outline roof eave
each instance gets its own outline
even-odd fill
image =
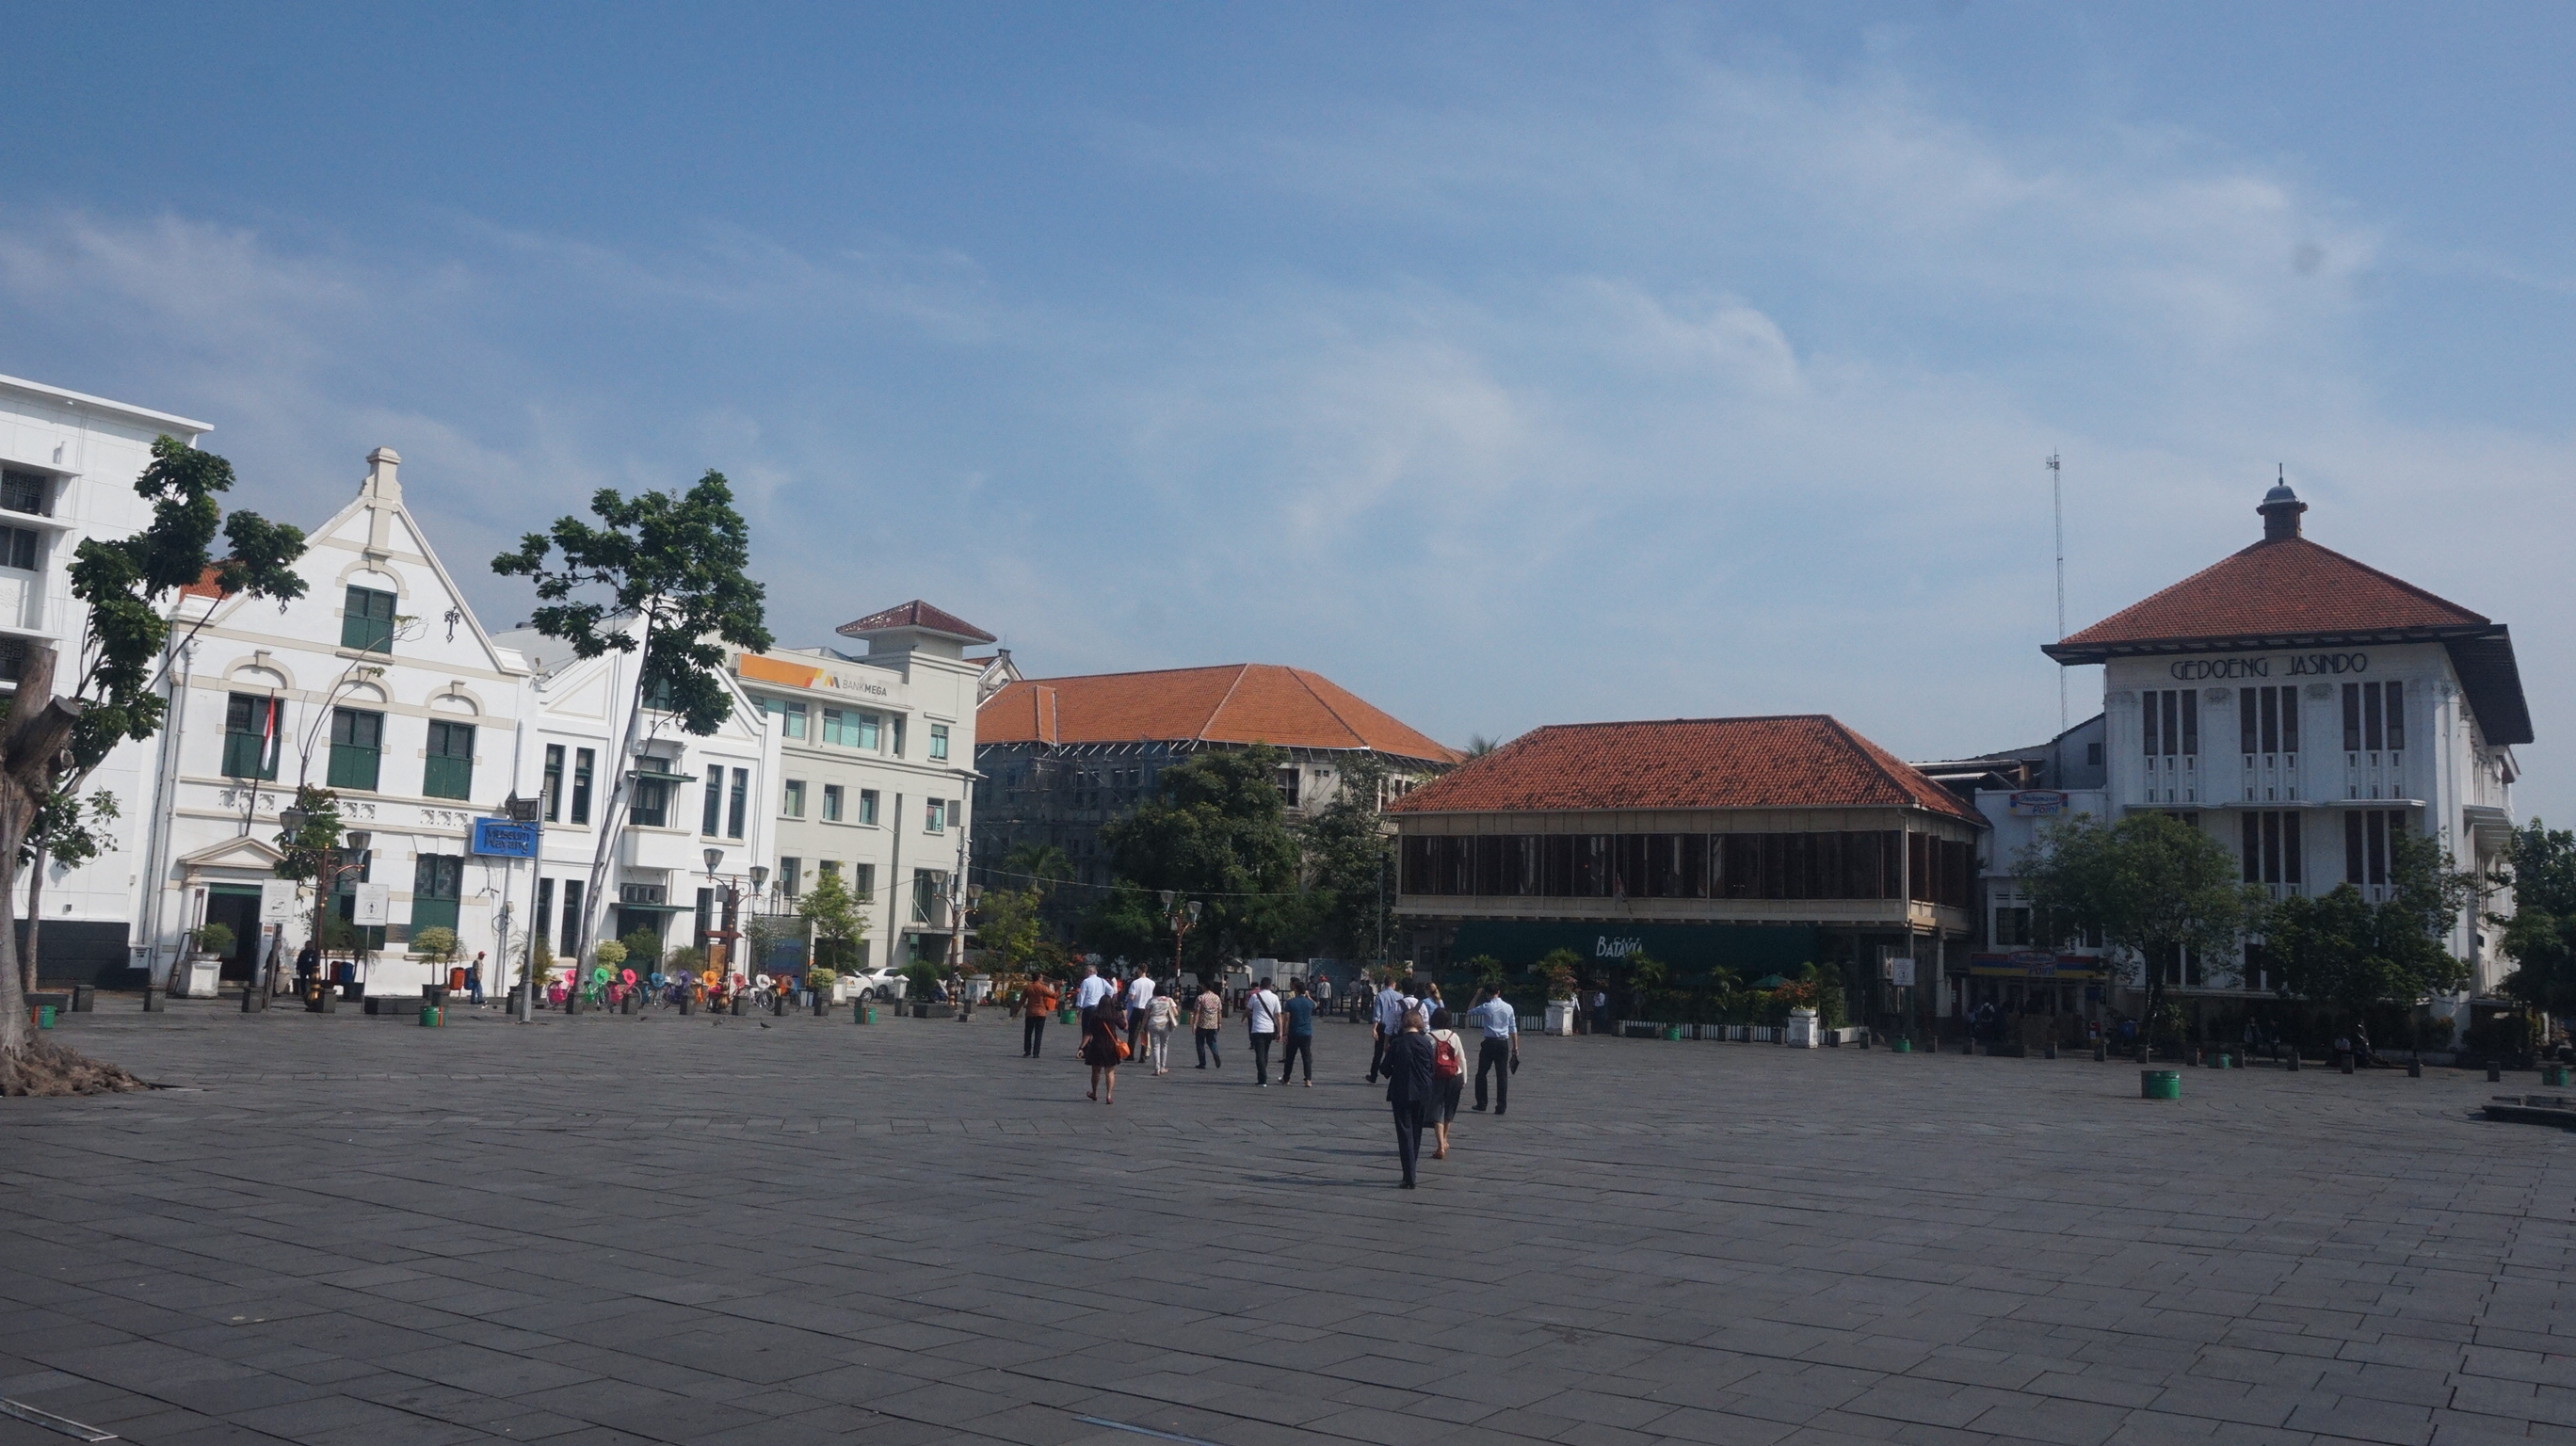
[[[2065,666],[2100,664],[2119,657],[2166,656],[2189,653],[2261,651],[2318,646],[2386,645],[2427,642],[2444,642],[2488,636],[2501,632],[2502,624],[2458,624],[2416,628],[2357,630],[2326,632],[2191,636],[2087,642],[2070,640],[2041,645],[2043,654]]]

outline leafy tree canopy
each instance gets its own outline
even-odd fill
[[[2492,882],[2511,890],[2514,906],[2511,915],[2489,915],[2488,924],[2500,927],[2499,950],[2515,962],[2515,969],[2500,983],[2503,993],[2552,1014],[2576,1014],[2576,832],[2547,829],[2537,817],[2513,835],[2505,863]]]
[[[1394,936],[1395,840],[1385,831],[1380,802],[1388,769],[1373,753],[1347,756],[1340,765],[1340,790],[1330,802],[1294,830],[1303,852],[1308,911],[1317,949],[1331,958],[1376,958],[1385,941]]]
[[[1007,971],[1014,973],[1025,972],[1037,956],[1040,937],[1038,910],[1041,898],[1039,890],[988,889],[981,895],[974,910],[976,935],[982,949]]]
[[[2262,920],[2266,954],[2282,975],[2285,992],[2328,1004],[2356,1018],[2374,1003],[2413,1004],[2435,994],[2454,991],[2469,982],[2469,967],[2451,955],[2444,943],[2476,889],[2477,879],[2454,869],[2446,852],[2435,841],[2409,831],[2390,830],[2388,898],[2374,904],[2348,882],[2319,897],[2291,896],[2271,906]]]
[[[568,642],[584,658],[644,648],[640,684],[646,697],[678,718],[689,733],[710,736],[722,726],[732,703],[723,681],[724,643],[759,652],[774,642],[764,620],[764,585],[751,580],[747,525],[735,509],[725,477],[712,469],[683,495],[651,490],[630,499],[604,488],[591,499],[597,527],[571,515],[559,519],[548,533],[527,533],[518,552],[497,556],[493,569],[502,575],[531,577],[542,604],[532,615],[533,627]],[[646,624],[641,642],[621,623],[640,617]]]
[[[1210,751],[1161,772],[1156,796],[1102,830],[1117,876],[1149,892],[1168,890],[1203,902],[1204,912],[1187,939],[1189,956],[1210,966],[1228,949],[1257,952],[1296,935],[1306,916],[1298,889],[1300,857],[1297,841],[1286,824],[1275,774],[1290,761],[1286,752],[1265,745],[1245,749]]]
[[[2162,997],[2163,962],[2188,949],[2214,961],[2228,955],[2266,900],[2240,881],[2240,862],[2201,828],[2165,813],[2146,811],[2107,826],[2084,814],[2048,826],[2015,861],[2043,938],[2053,944],[2088,936],[2143,963],[2151,1019]]]

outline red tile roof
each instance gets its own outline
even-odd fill
[[[1826,714],[1557,725],[1541,727],[1388,805],[1391,812],[1418,813],[1849,807],[1911,807],[1982,823],[1980,815],[1918,771]]]
[[[219,567],[208,566],[203,571],[198,582],[184,585],[180,588],[181,595],[219,599],[228,596],[219,583],[221,572]]]
[[[835,631],[844,636],[863,636],[869,633],[905,629],[918,629],[944,634],[974,642],[989,643],[998,641],[995,636],[937,607],[917,599],[843,625]]]
[[[1371,751],[1446,765],[1462,756],[1313,672],[1276,665],[1235,665],[1017,681],[1004,687],[978,709],[977,742],[1068,744],[1179,740]]]
[[[2287,643],[2303,639],[2488,627],[2487,618],[2302,537],[2261,541],[2044,650],[2062,661],[2097,661],[2113,652],[2148,650],[2183,643]]]

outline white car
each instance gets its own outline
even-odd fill
[[[906,978],[893,970],[880,968],[876,970],[845,972],[836,976],[834,994],[836,1003],[857,999],[890,1002],[903,1000],[908,983]]]

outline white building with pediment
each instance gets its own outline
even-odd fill
[[[336,880],[326,907],[353,920],[362,884],[382,885],[391,897],[365,980],[375,992],[417,992],[438,967],[407,947],[419,929],[442,923],[460,935],[462,962],[487,953],[494,983],[511,941],[504,923],[525,915],[531,887],[527,864],[471,853],[473,821],[498,815],[521,775],[532,674],[526,660],[488,636],[403,500],[395,451],[375,449],[356,499],[311,533],[298,569],[309,589],[287,604],[195,591],[181,600],[170,723],[152,744],[157,775],[143,841],[135,937],[157,980],[165,978],[189,931],[210,920],[228,924],[239,940],[223,974],[245,979],[263,942],[288,961],[311,933],[313,895],[305,891],[284,929],[261,927],[261,887],[275,878],[277,814],[304,781],[338,793],[345,828],[369,835],[353,874]]]

